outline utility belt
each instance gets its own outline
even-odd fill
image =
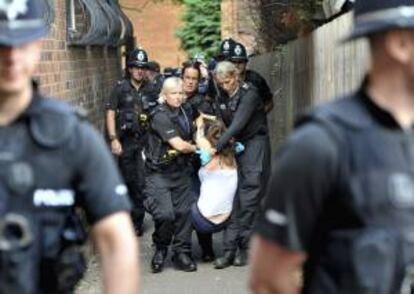
[[[162,156],[153,158],[149,157],[146,160],[146,166],[151,170],[157,172],[164,173],[168,173],[172,171],[183,169],[191,164],[191,160],[190,160],[189,156],[182,154],[176,150],[172,149],[168,149]]]
[[[86,269],[86,264],[81,248],[86,239],[86,235],[79,221],[75,215],[68,215],[63,226],[58,234],[59,242],[51,242],[58,248],[47,248],[47,253],[44,244],[48,238],[48,232],[41,224],[41,217],[38,213],[29,215],[16,212],[9,212],[0,218],[0,293],[37,293],[37,289],[41,289],[41,293],[72,293],[76,285],[83,275]],[[50,223],[60,223],[58,219],[49,219]],[[57,252],[49,256],[50,252]]]
[[[149,118],[147,114],[143,113],[139,113],[135,111],[131,110],[121,110],[118,115],[119,117],[119,123],[120,137],[127,136],[141,136],[148,130],[149,126]]]
[[[343,231],[335,232],[328,241],[328,247],[322,255],[321,259],[323,262],[322,266],[325,273],[331,273],[337,280],[342,282],[339,286],[338,293],[368,293],[389,294],[393,293],[406,294],[410,294],[414,293],[414,261],[412,252],[414,251],[414,243],[405,241],[401,234],[397,233],[395,228],[369,228],[362,230]]]
[[[256,137],[267,137],[268,135],[268,131],[267,127],[261,127],[258,131],[254,132],[251,133],[245,136],[240,137],[242,138],[237,139],[238,141],[243,143],[248,141]]]

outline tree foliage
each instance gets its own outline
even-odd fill
[[[185,6],[185,11],[182,17],[184,24],[176,33],[176,35],[181,41],[182,48],[192,56],[198,53],[203,53],[207,58],[211,57],[217,53],[220,44],[221,34],[221,5],[220,7],[221,0],[184,0],[182,1]]]

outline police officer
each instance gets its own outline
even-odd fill
[[[83,209],[90,224],[93,239],[102,259],[106,293],[136,293],[138,289],[138,264],[137,243],[128,213],[130,204],[127,195],[127,190],[116,170],[115,164],[101,137],[93,127],[78,115],[70,105],[42,96],[31,80],[41,56],[41,43],[38,39],[48,34],[48,27],[43,18],[44,2],[39,0],[11,1],[1,1],[0,11],[0,199],[0,293],[71,293],[86,267],[80,249],[85,239],[83,228],[80,224],[77,210]]]
[[[160,72],[160,64],[156,61],[150,61],[149,63],[148,61],[147,79],[151,82],[154,89],[157,94],[159,94],[161,90],[164,79],[163,75]]]
[[[355,27],[350,39],[366,36],[369,40],[372,64],[365,81],[355,93],[318,108],[300,121],[296,131],[288,140],[277,157],[266,198],[264,211],[257,226],[252,251],[251,287],[254,293],[292,293],[298,291],[298,284],[292,280],[294,270],[304,270],[304,293],[412,293],[414,278],[414,247],[412,235],[414,228],[414,173],[413,168],[414,152],[414,87],[414,2],[406,0],[366,0],[355,2]]]
[[[155,224],[155,230],[153,236],[153,241],[156,249],[151,264],[153,273],[162,272],[169,245],[173,243],[173,261],[177,269],[190,272],[197,269],[191,255],[191,243],[192,225],[190,215],[191,206],[194,201],[191,191],[191,184],[192,164],[191,156],[196,150],[195,145],[191,143],[193,132],[193,122],[192,108],[187,104],[183,104],[184,96],[182,80],[176,77],[172,77],[165,80],[160,97],[160,105],[155,108],[151,115],[150,130],[148,140],[148,146],[145,150],[146,159],[145,202],[146,207],[153,217]]]
[[[256,87],[259,93],[259,97],[264,100],[265,108],[265,114],[271,111],[273,107],[273,95],[266,81],[260,74],[253,70],[247,69],[248,58],[247,51],[244,45],[240,43],[236,42],[230,49],[227,60],[235,64],[239,71],[241,81],[248,83],[250,83]]]
[[[239,81],[238,71],[234,64],[225,61],[218,64],[215,71],[215,76],[221,88],[227,93],[228,97],[219,107],[221,113],[221,117],[228,128],[219,140],[216,146],[217,151],[221,151],[226,146],[231,143],[233,139],[245,145],[245,151],[237,157],[239,174],[239,186],[230,223],[225,232],[224,255],[215,261],[215,268],[220,269],[233,265],[242,266],[246,265],[248,246],[252,228],[267,179],[269,170],[270,158],[269,159],[270,149],[267,124],[263,100],[258,97],[258,91],[251,85]]]
[[[142,235],[142,228],[145,212],[143,205],[143,197],[142,193],[144,181],[144,168],[142,153],[145,143],[146,131],[148,124],[148,116],[150,109],[156,105],[156,92],[149,81],[145,78],[148,64],[148,57],[146,52],[142,49],[135,49],[130,54],[127,62],[128,72],[128,76],[117,83],[107,103],[106,124],[112,152],[114,155],[119,156],[119,167],[126,182],[133,205],[132,217],[137,235]]]

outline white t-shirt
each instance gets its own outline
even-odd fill
[[[233,201],[237,190],[238,180],[237,169],[232,170],[228,169],[208,170],[202,167],[199,171],[199,177],[201,182],[200,195],[197,205],[202,215],[206,218],[222,214],[226,214],[232,212]]]

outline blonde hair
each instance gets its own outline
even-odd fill
[[[181,78],[175,77],[170,77],[165,80],[163,84],[162,89],[160,93],[158,101],[160,104],[164,104],[166,100],[166,94],[176,87],[181,87],[183,86],[183,82]]]
[[[215,76],[218,78],[224,78],[233,77],[237,75],[238,74],[238,70],[236,66],[232,63],[228,61],[224,61],[218,63],[214,72]]]

